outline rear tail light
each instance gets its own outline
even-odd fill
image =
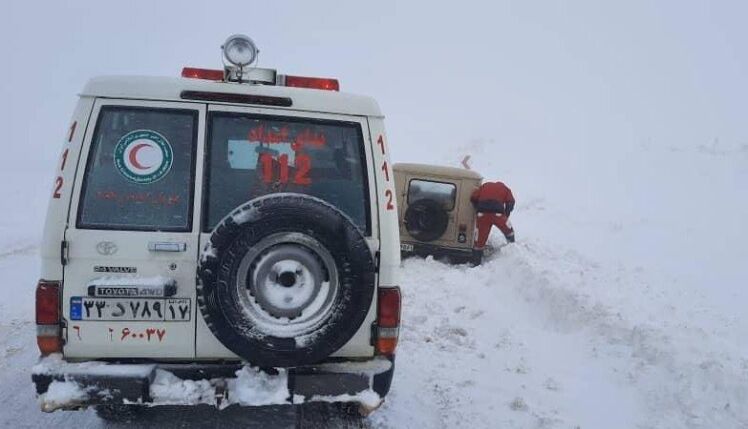
[[[44,355],[62,351],[62,344],[60,320],[60,283],[50,281],[40,280],[37,286],[36,293],[36,309],[37,341],[40,352]]]
[[[378,289],[378,300],[377,327],[375,348],[377,353],[383,355],[393,355],[397,346],[399,333],[401,306],[401,295],[399,287],[382,287]]]
[[[182,71],[182,77],[186,78],[203,79],[205,80],[222,81],[224,80],[224,70],[206,69],[188,67],[184,67]]]
[[[285,86],[289,87],[306,88],[335,91],[340,91],[339,82],[337,79],[295,76],[285,75]]]

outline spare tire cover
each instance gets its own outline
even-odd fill
[[[348,342],[360,327],[369,311],[375,290],[375,264],[372,254],[362,233],[346,215],[331,205],[313,197],[299,194],[275,194],[253,200],[235,209],[215,227],[202,254],[198,268],[197,302],[207,325],[223,345],[252,364],[261,367],[286,367],[316,363],[327,357]]]
[[[411,236],[420,241],[426,242],[433,241],[439,238],[443,235],[447,228],[449,220],[448,214],[439,202],[429,199],[421,199],[410,205],[406,211],[404,218],[407,230]]]

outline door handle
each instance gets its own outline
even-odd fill
[[[156,252],[182,252],[186,251],[187,243],[183,242],[148,242],[148,250]]]

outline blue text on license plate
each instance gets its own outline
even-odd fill
[[[190,321],[192,310],[190,298],[106,298],[84,297],[70,297],[70,319],[82,321],[180,321]]]

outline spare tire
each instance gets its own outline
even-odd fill
[[[216,226],[202,255],[198,269],[197,303],[209,328],[224,346],[252,364],[261,367],[286,367],[316,363],[327,357],[348,342],[360,327],[369,311],[375,291],[375,265],[372,253],[362,233],[345,214],[322,200],[299,194],[275,194],[253,200],[235,209]]]
[[[404,218],[406,228],[409,234],[417,240],[425,242],[433,241],[439,238],[443,235],[447,228],[449,220],[448,213],[439,202],[429,199],[421,199],[409,205],[405,213]]]

